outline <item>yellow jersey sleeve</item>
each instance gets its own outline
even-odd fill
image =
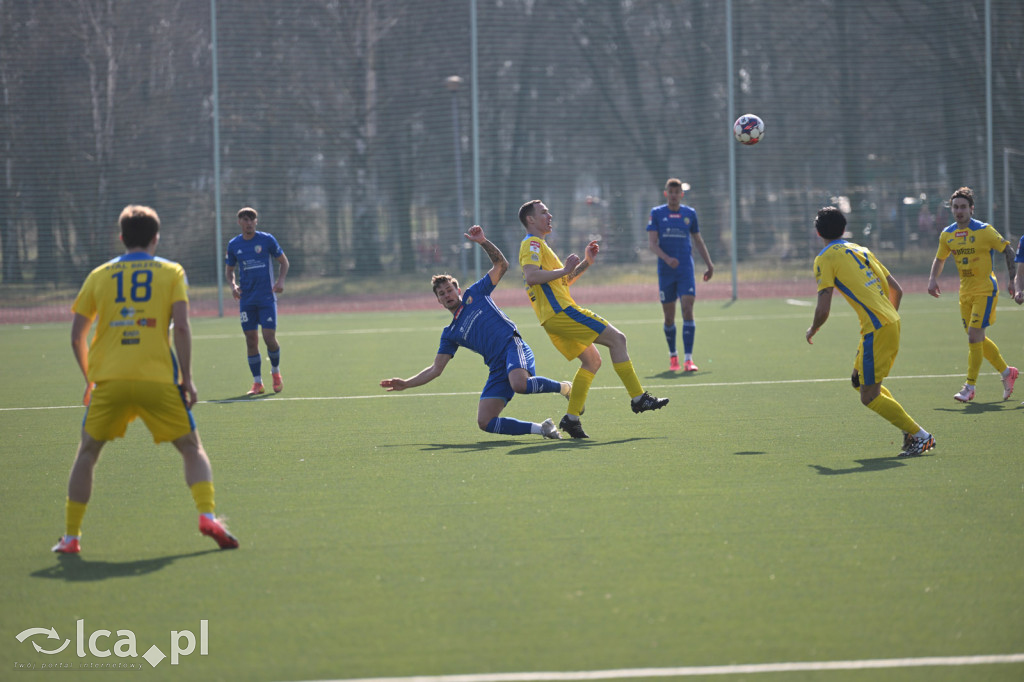
[[[567,276],[543,284],[527,285],[523,272],[524,283],[531,305],[541,324],[566,308],[575,304],[569,292]],[[543,238],[528,234],[521,242],[519,256],[520,269],[527,265],[534,265],[545,271],[554,271],[562,268],[563,264]]]

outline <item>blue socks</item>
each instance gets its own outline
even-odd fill
[[[528,379],[527,384],[526,394],[544,393],[560,393],[561,389],[561,383],[545,377],[539,376],[535,376]]]
[[[674,324],[671,326],[664,326],[663,328],[668,346],[670,355],[677,355],[676,340],[676,335],[677,329]]]
[[[692,355],[695,333],[695,322],[691,320],[689,321],[684,321],[682,334],[684,347],[684,353],[688,356]]]
[[[486,426],[485,431],[496,434],[511,435],[527,435],[532,433],[532,423],[509,418],[494,417]]]
[[[261,375],[261,356],[257,354],[252,356],[248,356],[248,362],[253,378],[258,379]]]

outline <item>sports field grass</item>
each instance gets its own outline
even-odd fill
[[[903,305],[903,344],[889,387],[911,414],[936,435],[938,447],[920,459],[898,460],[899,432],[861,405],[848,380],[857,338],[856,317],[840,300],[812,347],[804,341],[813,301],[697,302],[696,375],[669,374],[658,306],[594,305],[628,335],[634,363],[646,389],[673,402],[660,412],[633,415],[606,353],[583,419],[591,440],[580,442],[494,436],[477,430],[474,410],[486,373],[480,357],[462,349],[439,380],[418,389],[386,395],[378,380],[415,374],[433,359],[446,312],[287,316],[280,322],[285,392],[260,399],[243,398],[249,382],[241,334],[234,318],[193,320],[195,372],[202,402],[193,411],[214,466],[218,506],[243,544],[238,551],[221,552],[195,530],[196,514],[172,446],[155,447],[141,422],[103,452],[79,557],[59,558],[48,551],[62,530],[66,480],[84,408],[76,406],[83,385],[69,349],[69,325],[0,326],[4,365],[0,412],[6,462],[2,482],[0,679],[70,679],[37,671],[44,663],[107,676],[93,666],[135,664],[146,679],[302,680],[451,674],[652,669],[650,677],[688,667],[803,662],[824,664],[807,672],[716,674],[713,679],[878,680],[1022,680],[1024,662],[916,667],[920,658],[1024,654],[1024,382],[1009,402],[987,363],[973,404],[955,404],[968,355],[953,296],[907,295]],[[539,374],[568,380],[576,368],[555,352],[527,307],[509,309],[536,354]],[[992,336],[1010,363],[1024,366],[1024,311],[1003,298]],[[563,397],[517,395],[504,414],[535,421],[564,414]],[[152,666],[141,657],[153,645],[166,655],[198,636],[206,620],[207,648]],[[914,667],[830,671],[827,662],[907,659]],[[15,637],[29,628],[52,628],[58,637]],[[129,645],[133,635],[138,657],[121,657]]]

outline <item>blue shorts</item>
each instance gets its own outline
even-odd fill
[[[506,403],[512,399],[514,393],[508,378],[509,373],[515,369],[525,369],[531,377],[535,375],[535,361],[533,351],[521,337],[515,335],[506,347],[504,355],[504,366],[492,368],[486,384],[480,396],[481,400],[488,398],[496,398],[503,399]]]
[[[240,305],[240,318],[241,326],[244,331],[248,331],[255,330],[261,326],[265,329],[276,329],[277,315],[276,301],[268,302]]]
[[[688,261],[681,261],[676,269],[665,272],[659,271],[658,275],[659,285],[659,296],[662,303],[674,302],[678,298],[685,296],[695,296],[695,281],[694,266],[692,258]]]

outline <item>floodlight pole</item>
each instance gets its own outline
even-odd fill
[[[479,107],[478,103],[479,93],[478,63],[477,0],[470,0],[471,36],[471,77],[472,125],[473,179],[474,224],[480,224],[481,220],[480,211],[480,162],[479,139]],[[473,249],[475,272],[475,280],[479,280],[481,276],[481,249]]]
[[[727,121],[730,127],[729,133],[730,139],[728,146],[730,225],[730,248],[732,291],[732,301],[738,300],[737,235],[737,210],[735,145],[732,141],[731,123],[735,120],[734,85],[732,10],[732,0],[726,0],[725,4],[726,20],[727,83],[728,102],[727,107]]]
[[[457,192],[457,218],[454,237],[459,251],[459,267],[463,277],[467,270],[467,250],[463,247],[470,246],[461,239],[466,227],[463,223],[465,218],[464,213],[463,182],[462,174],[460,128],[458,109],[458,93],[464,80],[458,75],[451,75],[445,81],[446,88],[452,93],[452,111],[455,163],[455,169]]]
[[[224,253],[222,239],[221,212],[220,163],[219,106],[218,63],[217,57],[218,51],[217,41],[216,8],[216,0],[210,0],[211,16],[212,91],[213,119],[214,176],[215,218],[215,231],[216,252],[215,268],[217,275],[217,285],[218,317],[224,317],[224,309],[223,286],[224,269],[222,265]]]
[[[994,182],[993,115],[992,82],[992,29],[991,0],[985,0],[985,32],[986,36],[985,45],[986,97],[986,126],[988,186],[987,196],[988,210],[988,221],[992,220],[994,208]],[[1007,225],[1004,229],[1009,229]]]

